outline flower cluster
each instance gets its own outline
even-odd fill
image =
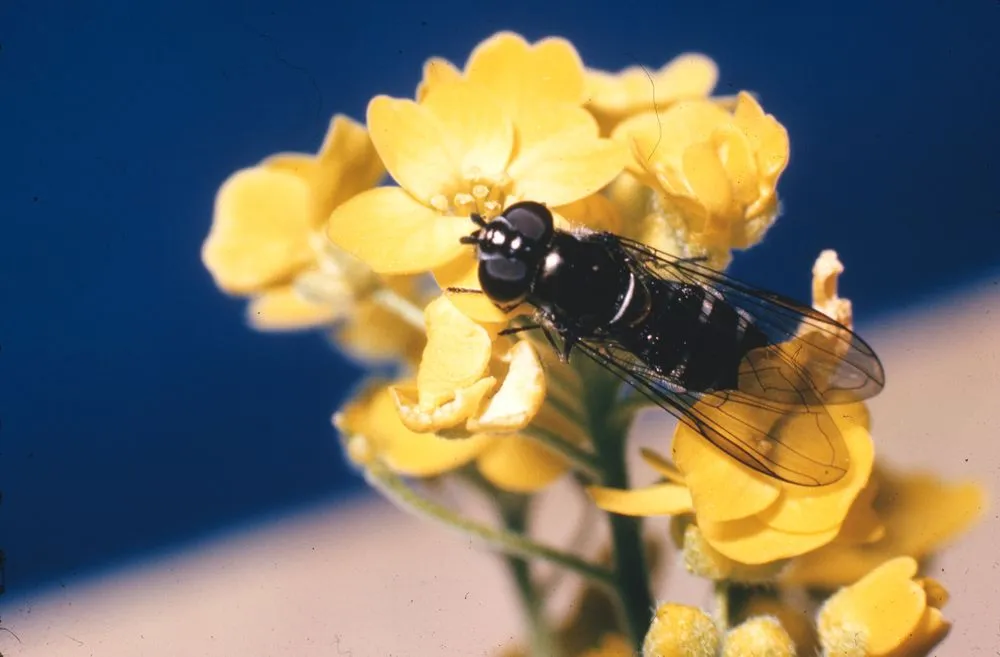
[[[248,320],[258,330],[324,329],[339,348],[356,357],[396,363],[391,374],[368,380],[333,418],[348,457],[374,487],[404,508],[429,516],[475,536],[510,560],[528,617],[533,653],[563,655],[798,655],[922,655],[943,638],[950,626],[939,610],[947,597],[940,583],[917,577],[919,562],[973,522],[982,510],[982,490],[974,484],[948,484],[930,476],[894,472],[876,459],[870,412],[862,401],[824,407],[842,442],[843,475],[811,487],[750,468],[686,422],[676,425],[669,453],[642,452],[660,483],[631,489],[625,466],[629,426],[643,401],[625,391],[617,377],[578,354],[566,364],[532,326],[531,308],[500,308],[481,292],[476,248],[462,240],[474,231],[473,214],[488,222],[519,201],[535,201],[551,209],[557,229],[607,231],[716,270],[762,240],[779,215],[778,182],[790,158],[788,133],[751,92],[713,97],[718,67],[704,54],[683,53],[655,72],[636,66],[614,74],[585,67],[574,46],[560,37],[530,42],[504,31],[478,44],[462,68],[438,57],[428,60],[412,97],[377,96],[370,101],[364,126],[338,115],[317,154],[278,154],[232,175],[220,188],[202,259],[222,291],[250,298]],[[605,560],[536,542],[524,528],[537,493],[564,477],[586,491],[589,503],[607,512],[613,544]],[[714,617],[697,608],[671,603],[654,605],[649,566],[665,548],[646,549],[639,525],[644,516],[670,516],[673,541],[687,570],[712,582],[719,602]],[[547,627],[542,611],[546,595],[529,568],[539,558],[587,577],[577,615],[558,627]],[[497,505],[498,525],[479,524],[436,500],[430,483],[445,476],[486,495]],[[813,272],[813,307],[851,329],[851,303],[837,296],[837,279],[843,268],[832,251],[822,253]],[[797,587],[829,595],[818,609],[797,608],[789,594]],[[826,336],[816,335],[800,343],[821,349]],[[788,432],[805,431],[789,420]]]

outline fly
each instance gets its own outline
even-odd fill
[[[793,484],[815,486],[831,484],[845,475],[850,462],[842,431],[827,407],[862,401],[880,393],[885,381],[882,365],[871,347],[852,331],[818,311],[782,295],[753,288],[701,264],[701,259],[676,258],[618,235],[586,230],[565,231],[555,228],[552,213],[541,203],[520,201],[487,223],[478,213],[470,216],[478,228],[461,242],[476,246],[481,290],[499,309],[509,312],[524,303],[535,310],[537,324],[525,328],[541,328],[565,362],[574,350],[579,350],[697,431],[714,445],[752,469]]]

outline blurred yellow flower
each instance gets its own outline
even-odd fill
[[[640,66],[630,66],[616,73],[592,69],[587,71],[587,99],[586,106],[597,119],[602,129],[602,134],[609,134],[621,120],[648,110],[662,111],[679,100],[706,98],[713,91],[718,78],[718,67],[710,57],[696,53],[685,53],[668,62],[658,70],[651,72]]]
[[[807,615],[804,609],[800,609],[769,594],[758,590],[753,593],[747,602],[740,606],[738,617],[741,622],[756,617],[772,617],[778,620],[781,626],[785,630],[795,646],[799,655],[817,655],[818,641],[815,628],[811,619],[811,613]]]
[[[722,657],[795,657],[797,653],[796,646],[787,632],[777,618],[770,616],[757,616],[747,620],[727,632],[723,644]]]
[[[345,439],[349,458],[360,466],[364,466],[376,458],[381,459],[389,468],[402,474],[421,477],[435,476],[462,466],[472,461],[483,451],[490,441],[486,436],[462,440],[448,440],[429,433],[417,433],[410,430],[402,423],[389,390],[382,382],[374,381],[334,416],[334,423]]]
[[[902,474],[878,465],[873,474],[871,482],[850,512],[841,534],[832,543],[793,561],[782,575],[781,581],[786,584],[830,589],[855,581],[880,564],[895,557],[908,556],[921,560],[928,557],[969,527],[984,513],[987,503],[985,491],[976,482],[948,483],[929,473]],[[878,531],[873,534],[864,530],[852,530],[853,526],[873,527],[873,520]],[[865,540],[865,533],[872,534]]]
[[[418,332],[369,298],[373,291],[384,284],[415,301],[421,296],[412,277],[378,278],[366,265],[328,244],[322,230],[330,211],[363,190],[372,188],[386,173],[364,127],[339,114],[333,118],[322,147],[316,155],[287,153],[270,156],[257,166],[238,171],[226,180],[217,194],[212,227],[202,249],[203,262],[222,291],[251,298],[247,311],[248,322],[259,330],[293,330],[342,323],[334,329],[336,337],[349,352],[372,358],[411,353],[422,340]],[[363,333],[357,330],[358,321],[367,328]]]
[[[664,603],[657,608],[649,630],[643,642],[643,657],[715,657],[719,651],[720,641],[718,629],[712,618],[699,608],[675,603]]]
[[[939,608],[947,601],[947,592],[933,579],[914,579],[918,569],[916,561],[908,557],[900,557],[886,562],[852,585],[841,589],[826,601],[818,616],[819,637],[826,655],[850,657],[918,657],[926,654],[945,637],[951,624],[943,618]]]
[[[651,244],[669,252],[684,246],[685,252],[677,255],[707,255],[713,268],[725,268],[731,257],[731,248],[745,249],[760,241],[778,213],[777,182],[789,159],[789,144],[786,130],[773,116],[766,114],[752,96],[744,92],[739,94],[735,110],[730,112],[707,100],[679,101],[662,113],[649,112],[626,119],[614,129],[613,137],[630,144],[633,156],[628,165],[628,170],[657,192],[662,218],[674,233],[667,244]]]
[[[624,145],[599,137],[596,123],[584,109],[567,102],[556,103],[546,97],[530,102],[542,86],[526,84],[516,106],[469,73],[470,78],[431,86],[419,102],[378,96],[368,106],[368,122],[374,144],[389,172],[401,187],[383,187],[365,192],[337,208],[329,218],[328,233],[331,240],[384,275],[432,271],[441,287],[479,288],[475,250],[458,240],[473,231],[470,213],[477,212],[490,219],[516,200],[530,199],[553,207],[575,202],[601,189],[623,169],[627,153]],[[455,301],[465,312],[483,321],[501,321],[506,317],[482,295],[456,295]],[[502,60],[497,60],[487,69],[500,76]],[[498,58],[509,50],[500,47],[494,55]],[[516,78],[502,78],[512,85]]]
[[[631,645],[623,635],[614,633],[604,635],[597,646],[580,654],[580,657],[634,657],[635,654]]]

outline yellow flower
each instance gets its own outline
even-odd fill
[[[384,187],[364,192],[335,210],[329,218],[328,233],[334,243],[355,255],[381,274],[399,274],[432,271],[441,287],[479,288],[475,250],[458,240],[473,231],[469,213],[478,212],[490,219],[514,201],[528,199],[554,207],[581,200],[605,186],[622,170],[627,154],[622,144],[599,138],[596,123],[584,109],[570,103],[557,103],[544,98],[533,104],[530,96],[521,97],[516,107],[486,86],[471,78],[432,86],[420,102],[378,96],[368,106],[368,122],[374,144],[389,172],[401,187]],[[501,321],[506,317],[482,295],[454,295],[462,310],[483,321]]]
[[[345,348],[361,356],[379,357],[412,351],[422,338],[395,316],[367,298],[381,284],[415,300],[421,297],[411,278],[379,279],[361,262],[328,244],[322,230],[330,211],[363,190],[372,188],[386,173],[364,127],[339,114],[332,119],[326,139],[316,155],[287,153],[271,156],[257,166],[239,171],[228,178],[217,193],[212,228],[202,248],[203,261],[219,287],[230,294],[249,296],[248,321],[259,330],[290,330],[329,325],[344,319],[335,334]],[[356,322],[365,324],[367,337],[360,337]]]
[[[689,255],[707,255],[715,268],[725,268],[731,257],[731,248],[745,249],[760,241],[778,213],[777,182],[789,159],[788,132],[770,115],[765,114],[754,98],[743,91],[732,114],[709,100],[679,101],[662,113],[648,112],[625,120],[613,131],[613,137],[631,144],[633,157],[628,170],[657,192],[661,218],[672,231],[666,243],[652,245],[667,251]]]
[[[718,652],[720,641],[718,630],[714,622],[705,612],[698,608],[674,603],[665,603],[658,607],[643,644],[643,657],[714,657]]]
[[[425,308],[427,340],[414,385],[393,386],[393,391],[403,421],[411,430],[423,432],[449,430],[452,435],[461,436],[484,432],[509,432],[524,428],[537,414],[545,398],[546,386],[545,375],[538,353],[530,341],[497,340],[500,325],[481,325],[466,317],[444,296],[439,296]]]
[[[587,71],[588,96],[586,106],[596,117],[602,128],[602,134],[610,134],[613,128],[623,119],[649,110],[662,111],[679,100],[706,98],[714,88],[718,78],[718,67],[712,59],[702,54],[686,53],[675,58],[656,71],[650,72],[639,66],[631,66],[617,73],[611,73],[592,69]]]
[[[415,381],[401,381],[363,394],[341,414],[338,426],[344,434],[355,438],[348,440],[348,450],[361,465],[378,456],[393,470],[413,476],[435,476],[475,460],[481,473],[498,487],[515,492],[532,492],[548,485],[568,471],[567,460],[524,432],[539,429],[578,443],[588,440],[582,430],[553,408],[545,404],[546,381],[540,358],[531,342],[496,338],[496,327],[479,325],[466,317],[442,295],[426,307],[427,340]]]
[[[717,581],[724,580],[749,584],[773,581],[774,577],[780,572],[787,562],[782,560],[756,565],[743,564],[727,557],[713,548],[696,524],[690,521],[690,515],[674,517],[673,521],[686,521],[680,543],[682,560],[685,569],[694,575]]]
[[[754,471],[724,454],[684,423],[678,424],[673,440],[674,469],[660,457],[647,453],[647,460],[673,483],[662,483],[643,489],[623,491],[591,486],[589,491],[597,506],[612,512],[636,516],[695,514],[699,531],[709,545],[724,556],[743,564],[762,564],[803,554],[829,543],[838,535],[852,504],[868,480],[873,465],[874,453],[867,409],[861,404],[832,406],[827,409],[844,438],[849,457],[848,471],[840,480],[825,486],[806,487],[784,482]]]
[[[408,476],[427,477],[441,475],[474,461],[481,474],[498,487],[509,491],[527,493],[540,490],[565,474],[569,466],[564,458],[527,436],[519,433],[497,434],[482,433],[463,438],[448,438],[438,434],[412,431],[401,420],[391,386],[375,382],[370,385],[334,416],[334,424],[345,438],[347,456],[362,468],[379,458],[390,469]],[[545,408],[536,420],[541,424],[550,423],[558,429],[562,420]]]
[[[849,657],[884,657],[895,656],[918,657],[926,654],[945,637],[951,624],[943,618],[939,608],[947,601],[947,594],[941,585],[932,579],[914,579],[918,568],[915,560],[908,557],[900,557],[886,562],[852,585],[842,589],[826,601],[818,617],[819,636],[826,655]]]
[[[970,526],[985,512],[986,496],[981,486],[971,482],[947,483],[930,474],[901,474],[880,466],[875,469],[871,482],[850,512],[841,535],[827,546],[796,559],[782,575],[781,581],[788,584],[830,589],[855,581],[880,564],[894,557],[909,556],[919,560],[925,559]]]

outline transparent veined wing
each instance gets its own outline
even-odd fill
[[[824,404],[812,393],[804,391],[798,397],[800,403],[788,404],[765,400],[738,390],[695,392],[678,389],[672,382],[647,366],[634,354],[612,341],[582,340],[575,347],[685,423],[722,451],[752,469],[790,483],[805,486],[821,486],[836,482],[847,473],[850,461],[842,431]]]
[[[821,312],[783,295],[755,288],[690,259],[679,259],[637,242],[609,234],[607,238],[624,251],[637,274],[644,277],[663,278],[704,287],[749,318],[768,338],[769,345],[749,352],[740,366],[738,391],[749,396],[783,404],[808,404],[815,401],[825,404],[846,404],[865,400],[879,393],[885,385],[884,369],[873,349],[857,334]]]

